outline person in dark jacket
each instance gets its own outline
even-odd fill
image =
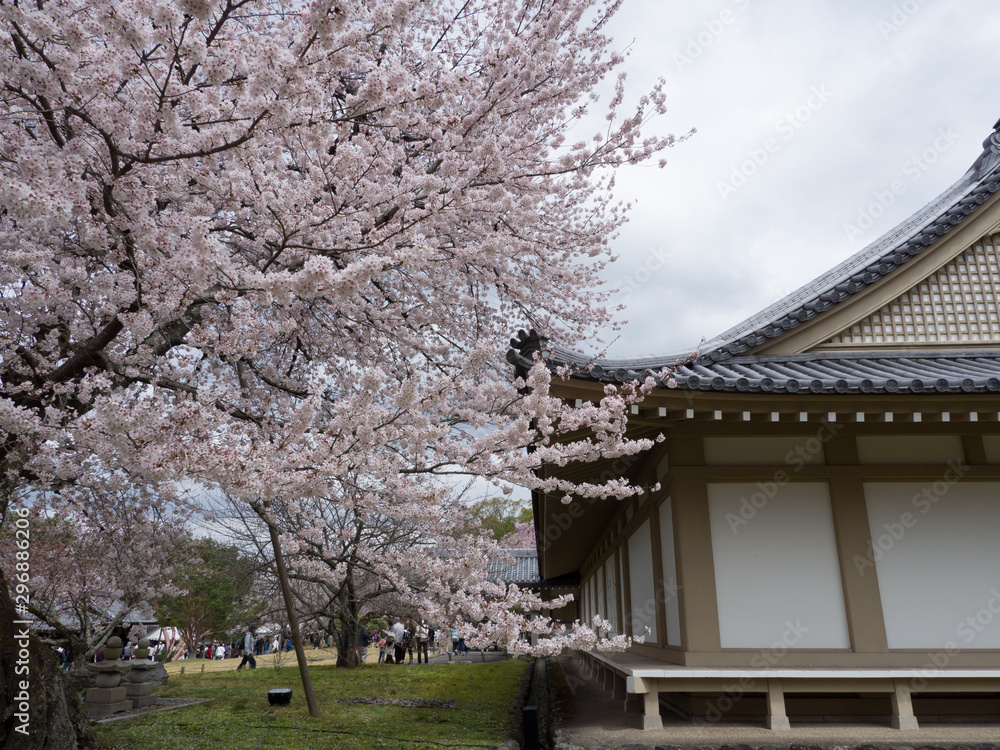
[[[243,639],[243,657],[237,668],[237,671],[242,669],[245,664],[249,663],[251,669],[256,669],[256,660],[254,656],[254,652],[256,641],[255,635],[256,631],[256,626],[250,626]]]

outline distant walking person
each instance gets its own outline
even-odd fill
[[[254,657],[256,626],[251,626],[245,635],[243,641],[243,657],[236,670],[241,670],[247,662],[252,670],[256,668],[256,661]]]
[[[420,624],[416,626],[416,630],[415,634],[417,653],[417,663],[421,665],[421,657],[423,657],[423,663],[429,663],[429,655],[428,651],[429,637],[429,630],[425,622],[421,620]]]
[[[405,621],[405,631],[401,642],[405,651],[408,655],[408,663],[413,664],[413,650],[415,638],[415,633],[416,629],[413,621],[408,617]]]
[[[396,664],[403,664],[403,660],[405,655],[405,648],[402,643],[404,633],[406,632],[406,628],[398,618],[390,629],[391,634],[394,636],[394,644],[393,659]]]
[[[361,623],[356,637],[356,646],[355,648],[359,663],[364,665],[367,655],[367,648],[371,638],[370,634],[367,628],[364,624]]]

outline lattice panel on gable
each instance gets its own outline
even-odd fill
[[[1000,342],[1000,318],[997,310],[1000,291],[1000,233],[976,244],[932,275],[876,312],[825,342],[830,345],[845,345],[980,343]]]

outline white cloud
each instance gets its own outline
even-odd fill
[[[825,4],[732,0],[688,4],[673,0],[628,0],[608,30],[618,48],[631,47],[627,66],[631,94],[637,97],[662,75],[667,81],[669,115],[651,124],[656,131],[680,134],[695,126],[698,134],[667,153],[668,167],[626,169],[618,177],[618,196],[636,203],[632,219],[613,247],[622,259],[605,274],[608,281],[622,289],[628,323],[609,352],[613,357],[685,350],[735,324],[847,258],[925,204],[961,176],[974,161],[1000,112],[996,71],[1000,66],[1000,9],[985,0],[969,0],[959,6],[914,0]],[[733,175],[742,169],[746,181],[733,191],[720,191],[720,184],[740,182]],[[887,206],[869,211],[870,222],[861,218],[881,194]],[[904,187],[890,201],[884,197],[895,181]],[[853,233],[845,227],[868,225]]]

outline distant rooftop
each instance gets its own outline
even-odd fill
[[[495,559],[489,561],[487,565],[488,580],[523,586],[572,586],[580,584],[578,575],[565,576],[554,579],[544,580],[540,577],[538,563],[538,553],[536,549],[510,549],[505,550],[513,559],[512,563]]]

